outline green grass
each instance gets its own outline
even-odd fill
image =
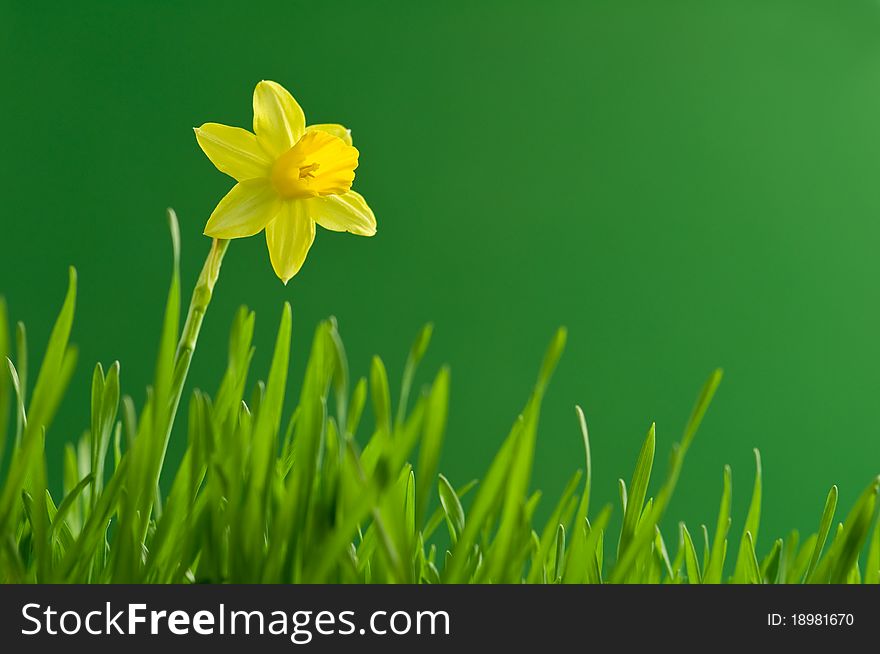
[[[754,490],[742,533],[731,533],[731,469],[724,469],[722,495],[714,532],[662,522],[686,457],[722,376],[715,370],[703,386],[680,442],[675,445],[656,494],[648,495],[656,462],[654,425],[649,429],[629,483],[619,481],[620,506],[591,507],[591,461],[586,419],[578,408],[571,429],[580,428],[584,446],[584,469],[574,473],[543,524],[535,524],[536,507],[545,499],[530,484],[542,399],[567,338],[564,328],[556,333],[541,364],[534,390],[482,478],[455,488],[438,470],[446,423],[450,376],[444,367],[424,390],[413,389],[416,370],[431,340],[431,325],[424,327],[411,347],[399,389],[393,395],[384,363],[375,357],[367,378],[351,378],[342,341],[333,318],[317,325],[297,406],[285,406],[291,335],[291,306],[284,306],[266,382],[250,380],[254,313],[240,308],[230,330],[227,368],[213,395],[194,390],[185,413],[179,407],[183,385],[226,244],[215,244],[181,332],[178,231],[172,214],[174,265],[153,383],[140,410],[120,389],[120,365],[96,366],[92,382],[91,423],[81,441],[65,446],[62,494],[50,494],[44,440],[76,366],[76,350],[69,342],[76,295],[75,271],[33,386],[29,386],[26,330],[19,323],[13,331],[0,298],[0,355],[9,365],[0,378],[0,453],[7,452],[0,493],[0,582],[266,583],[876,583],[880,582],[880,527],[874,514],[879,481],[872,481],[841,523],[837,521],[837,489],[832,488],[814,534],[801,541],[797,531],[775,541],[768,552],[755,552],[763,498],[760,457],[757,451]],[[168,489],[159,488],[170,438],[188,443]],[[620,534],[607,531],[612,511],[622,514]]]

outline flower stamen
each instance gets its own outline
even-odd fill
[[[314,173],[320,168],[320,164],[315,162],[307,165],[300,168],[300,179],[310,178],[314,178]]]

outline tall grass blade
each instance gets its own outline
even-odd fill
[[[428,506],[428,501],[437,473],[446,426],[449,398],[450,375],[448,368],[444,367],[437,376],[427,397],[422,436],[416,469],[418,473],[416,484],[416,522],[421,526]],[[422,336],[417,343],[429,338],[430,330],[427,337]],[[420,348],[416,354],[424,349]]]
[[[762,488],[762,469],[759,449],[754,449],[756,469],[753,490],[748,512],[744,526],[734,570],[733,579],[734,583],[745,583],[747,566],[749,565],[746,544],[746,532],[752,534],[753,539],[757,538],[760,520]]]
[[[820,521],[819,528],[812,553],[809,560],[809,564],[806,571],[806,582],[811,583],[814,572],[818,563],[831,528],[836,508],[838,496],[838,490],[836,485],[833,485],[828,494]]]
[[[643,508],[651,475],[655,450],[655,424],[652,423],[649,429],[645,440],[639,454],[626,499],[625,510],[618,551],[625,551],[634,537]]]
[[[702,576],[699,562],[692,538],[685,524],[682,521],[680,528],[684,546],[684,555],[688,581],[689,584],[702,584]]]
[[[705,584],[718,584],[722,583],[723,569],[727,544],[727,537],[731,521],[732,481],[732,473],[729,466],[725,466],[723,474],[723,485],[722,496],[714,539],[712,542],[711,551],[704,580]]]

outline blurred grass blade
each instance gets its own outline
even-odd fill
[[[422,525],[427,508],[431,490],[437,473],[446,426],[449,398],[450,375],[448,368],[444,367],[437,376],[428,394],[421,442],[416,470],[418,474],[416,482],[416,524]]]
[[[416,371],[429,346],[433,330],[433,323],[427,323],[422,328],[416,338],[409,352],[404,369],[401,386],[401,390],[395,424],[395,428],[400,428],[404,421],[406,415],[408,402]]]
[[[2,470],[3,459],[6,448],[11,396],[10,379],[0,370],[0,470]],[[5,298],[0,295],[0,364],[5,360],[9,359],[10,355],[9,322]]]
[[[378,356],[374,356],[372,360],[370,376],[370,388],[377,429],[390,436],[391,432],[391,403],[387,372],[383,362]]]

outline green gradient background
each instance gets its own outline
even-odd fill
[[[762,448],[766,473],[763,542],[791,527],[814,530],[828,486],[838,482],[846,505],[880,468],[877,420],[880,238],[880,6],[874,1],[795,0],[538,2],[111,2],[43,3],[0,1],[0,202],[0,285],[14,317],[28,323],[34,355],[41,353],[66,283],[66,265],[78,266],[80,294],[75,334],[82,358],[71,392],[49,437],[53,452],[87,426],[88,386],[93,362],[121,359],[124,388],[140,402],[151,373],[170,261],[163,209],[173,205],[182,219],[184,285],[190,289],[209,245],[200,229],[232,181],[216,171],[197,147],[190,127],[209,121],[249,126],[252,88],[263,77],[291,88],[312,122],[342,122],[351,128],[362,155],[355,187],[369,199],[379,219],[379,235],[372,240],[320,231],[305,268],[286,289],[273,277],[262,237],[237,242],[231,247],[193,366],[190,384],[215,389],[234,308],[245,302],[258,312],[256,372],[264,374],[283,300],[294,305],[294,397],[314,325],[326,315],[337,315],[355,373],[364,374],[374,352],[383,356],[396,386],[410,340],[424,321],[437,323],[422,380],[445,362],[453,371],[452,407],[443,470],[458,484],[482,472],[528,394],[542,353],[556,325],[570,328],[569,344],[543,411],[534,484],[554,497],[583,459],[573,406],[581,402],[590,421],[597,499],[616,500],[616,477],[628,478],[646,428],[656,419],[660,470],[705,377],[714,366],[725,367],[725,381],[688,461],[669,517],[714,524],[724,463],[733,465],[738,530],[752,482],[751,447]],[[178,457],[184,432],[178,431],[171,452]]]

